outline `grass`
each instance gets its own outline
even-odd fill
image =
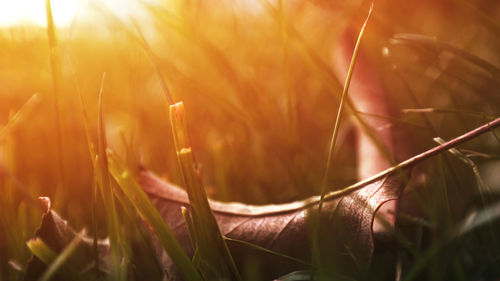
[[[63,267],[69,256],[73,254],[81,240],[81,236],[85,235],[85,231],[81,231],[67,246],[59,255],[55,256],[55,253],[51,253],[47,246],[42,244],[41,240],[32,240],[28,241],[28,246],[34,254],[41,253],[36,256],[48,256],[42,259],[42,261],[46,262],[49,266],[42,276],[40,278],[41,281],[46,281],[50,280],[54,278],[56,271],[65,270],[60,268]],[[75,279],[82,279],[74,270],[70,278]],[[42,253],[46,251],[46,254]]]
[[[58,274],[78,276],[65,261],[77,239],[59,254],[52,251],[40,240],[30,240],[40,220],[40,209],[33,197],[50,196],[55,208],[76,229],[87,228],[94,238],[109,237],[113,256],[111,280],[133,280],[144,259],[155,273],[157,265],[145,257],[153,253],[143,240],[142,221],[146,221],[187,281],[215,278],[259,280],[259,272],[252,265],[236,266],[225,242],[240,243],[222,236],[208,205],[206,197],[257,204],[280,203],[329,192],[345,193],[345,187],[357,188],[355,146],[351,128],[358,126],[376,138],[379,128],[370,128],[363,121],[371,117],[386,120],[394,132],[405,131],[412,148],[409,157],[435,146],[434,137],[449,140],[499,116],[498,76],[499,46],[496,2],[430,1],[385,4],[377,3],[360,48],[373,61],[396,108],[393,116],[378,116],[376,112],[362,112],[356,109],[357,101],[346,98],[349,82],[338,81],[331,68],[336,39],[353,16],[366,16],[366,6],[356,4],[298,3],[260,1],[255,9],[231,2],[216,8],[202,1],[178,2],[175,9],[146,3],[147,19],[135,18],[130,21],[113,16],[113,10],[96,12],[91,20],[79,19],[70,30],[53,25],[50,1],[46,0],[47,28],[32,27],[4,28],[0,31],[0,125],[0,205],[0,280],[20,280],[31,252],[50,265],[45,281]],[[500,148],[499,131],[486,127],[483,134],[438,157],[426,158],[415,167],[411,184],[405,192],[396,229],[400,241],[389,247],[400,268],[389,275],[400,280],[497,280],[500,249],[495,233],[498,223],[498,181],[485,172],[498,163]],[[135,180],[137,162],[189,191],[193,206],[183,211],[197,253],[193,258],[186,253]],[[184,108],[177,119],[169,116],[167,107],[182,100]],[[371,273],[384,269],[384,255],[376,251]],[[296,271],[282,279],[309,278],[310,271]],[[278,260],[295,258],[271,252]],[[269,251],[256,245],[245,245],[259,251]],[[381,47],[387,47],[386,57],[380,55]],[[466,151],[482,156],[471,159]],[[305,269],[315,269],[306,260]],[[330,128],[337,119],[332,138]],[[160,280],[160,272],[150,280]]]
[[[146,195],[140,186],[132,177],[131,173],[127,169],[112,153],[108,152],[110,156],[110,171],[120,187],[133,205],[151,226],[155,232],[161,244],[179,268],[183,277],[187,280],[203,280],[195,268],[179,243],[156,209],[151,203]]]
[[[66,278],[79,279],[79,275],[74,269],[64,268],[60,268],[62,263],[63,263],[67,254],[72,252],[75,247],[74,243],[72,243],[59,255],[41,240],[37,238],[38,239],[33,239],[27,242],[27,245],[31,252],[42,261],[48,265],[50,264],[49,269],[41,277],[42,280],[46,280],[52,277],[55,271],[60,270],[60,273]]]
[[[190,222],[190,236],[193,242],[195,249],[195,255],[192,260],[198,260],[197,265],[198,269],[206,280],[242,280],[225,240],[213,213],[209,205],[205,189],[201,181],[199,173],[195,167],[194,157],[190,145],[189,136],[187,132],[187,123],[183,103],[180,102],[170,106],[170,117],[176,150],[179,163],[188,195],[191,208],[190,212],[185,214],[186,222]]]

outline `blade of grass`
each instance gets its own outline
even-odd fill
[[[399,71],[394,70],[393,73],[401,82],[406,89],[406,92],[413,103],[417,108],[422,108],[421,104],[419,100],[406,80],[403,76]],[[441,160],[446,170],[448,170],[453,181],[454,186],[459,186],[460,181],[457,176],[455,169],[451,164],[450,159],[446,157],[442,157]],[[430,137],[433,137],[439,135],[438,131],[433,124],[430,118],[427,114],[421,113],[420,115],[430,133]],[[419,205],[422,210],[427,210],[427,212],[430,212],[429,208],[429,204],[427,204],[421,200],[417,200]]]
[[[64,265],[64,262],[67,258],[64,256],[60,258],[54,250],[53,250],[39,238],[35,238],[28,241],[26,244],[32,253],[40,260],[47,265],[51,265],[55,263],[59,259],[58,263],[61,264],[56,264],[57,268],[54,268],[54,274],[58,271],[68,280],[76,280],[78,281],[83,280],[79,274],[72,268]],[[65,255],[73,253],[73,247],[70,248],[66,247],[65,250],[68,249],[68,251]],[[79,238],[75,237],[72,241],[72,242]]]
[[[87,111],[87,105],[83,97],[78,79],[76,73],[73,73],[74,78],[76,87],[76,91],[78,95],[80,104],[81,112],[82,119],[84,127],[86,139],[91,161],[94,161],[96,155],[95,146],[92,140],[92,135],[90,129],[90,124]],[[103,84],[105,80],[105,74],[104,72],[101,78],[100,91],[104,90],[103,89]]]
[[[86,233],[85,229],[78,233],[75,237],[63,250],[56,258],[52,261],[47,269],[40,278],[39,281],[47,281],[51,280],[54,276],[62,267],[66,263],[69,258],[75,251],[82,240],[82,236]]]
[[[498,78],[500,75],[500,69],[495,66],[487,61],[468,52],[452,45],[448,43],[440,41],[435,38],[423,35],[417,34],[410,34],[403,33],[399,34],[395,34],[392,39],[390,43],[397,44],[414,44],[434,47],[440,50],[449,52],[458,56],[472,63],[489,72],[494,78]]]
[[[137,182],[135,180],[122,162],[108,149],[108,157],[109,171],[118,184],[118,185],[128,199],[154,231],[159,241],[162,246],[179,269],[182,276],[185,280],[201,281],[203,280],[173,233]]]
[[[73,72],[76,88],[80,103],[82,120],[83,122],[90,158],[92,162],[93,172],[92,197],[92,209],[91,213],[92,219],[93,249],[94,253],[94,260],[96,268],[100,269],[100,264],[98,255],[97,218],[97,204],[98,176],[98,160],[95,149],[90,130],[90,123],[88,119],[87,106],[83,97],[77,75],[75,72]],[[105,72],[101,79],[100,91],[103,91],[105,76]]]
[[[372,2],[367,16],[360,31],[356,42],[351,61],[344,86],[336,119],[330,143],[325,170],[323,176],[321,188],[321,193],[318,208],[318,213],[314,228],[314,238],[319,234],[319,222],[321,214],[322,208],[326,193],[328,180],[329,180],[329,173],[332,161],[338,134],[343,114],[345,102],[348,93],[349,87],[354,69],[357,56],[362,37],[369,19],[373,10],[373,4]]]
[[[251,116],[243,110],[237,105],[227,99],[225,95],[221,95],[216,91],[211,91],[206,87],[197,85],[197,81],[194,80],[179,69],[169,61],[160,61],[160,59],[153,51],[145,38],[141,38],[134,33],[130,31],[126,24],[118,18],[111,12],[101,7],[95,7],[105,15],[109,22],[114,23],[113,27],[117,27],[122,30],[147,53],[150,53],[147,58],[153,61],[151,63],[159,66],[161,62],[162,66],[164,67],[168,66],[168,72],[173,73],[178,76],[182,76],[182,79],[187,80],[190,87],[193,87],[192,92],[196,93],[209,100],[244,124],[250,127],[254,124],[250,121]],[[171,16],[165,16],[169,11],[163,11],[161,8],[142,2],[145,8],[152,14],[166,24],[167,27],[172,29],[185,38],[187,38],[192,34],[187,32],[181,32],[182,29],[178,19]],[[159,82],[163,84],[162,80],[165,80],[161,72],[155,71],[158,76],[159,74]],[[162,87],[165,94],[166,93],[165,89],[170,91],[168,87]],[[166,97],[170,104],[170,98]],[[171,99],[175,101],[175,96]],[[167,85],[166,80],[164,85]]]
[[[475,162],[473,161],[463,153],[459,150],[455,148],[451,148],[447,151],[459,159],[471,168],[474,175],[477,183],[477,187],[483,206],[487,206],[490,201],[492,201],[486,196],[492,192],[490,188],[483,179],[479,171],[479,169]],[[489,239],[491,244],[494,245],[497,243],[496,235],[495,234],[496,232],[493,225],[489,223]],[[437,137],[433,140],[442,145],[445,141],[438,137]]]
[[[472,170],[475,176],[477,184],[478,184],[479,190],[480,195],[484,203],[486,202],[485,195],[485,193],[489,193],[490,192],[490,188],[488,186],[484,181],[480,175],[478,166],[469,158],[459,150],[455,148],[450,148],[448,151],[470,167]],[[442,138],[438,137],[437,136],[434,140],[434,141],[440,144],[446,143],[445,142]]]
[[[144,222],[138,213],[135,207],[133,206],[118,186],[115,190],[115,195],[123,209],[123,216],[128,218],[124,220],[123,231],[127,238],[126,251],[124,262],[130,264],[128,267],[131,267],[131,272],[135,272],[132,276],[141,276],[148,277],[148,280],[162,280],[164,272],[155,254],[156,252],[151,240],[151,231],[144,227]]]
[[[409,108],[405,109],[401,109],[403,110],[401,112],[406,114],[411,113],[434,113],[455,114],[459,114],[461,115],[474,117],[492,120],[493,120],[500,117],[498,116],[497,116],[485,113],[484,112],[470,111],[458,109],[453,109],[433,108]]]
[[[61,117],[60,100],[61,66],[58,49],[58,43],[50,0],[45,0],[45,8],[47,24],[47,32],[49,44],[49,53],[51,69],[53,89],[53,104],[56,132],[56,142],[58,166],[57,167],[57,174],[60,185],[64,186],[65,182],[63,146],[64,145],[63,138],[63,126]]]
[[[180,160],[182,173],[187,187],[192,214],[195,237],[198,247],[198,252],[202,263],[200,270],[205,278],[209,280],[218,280],[222,279],[235,280],[242,280],[228,247],[223,238],[222,234],[209,205],[205,191],[198,174],[194,167],[194,159],[190,148],[184,148],[177,153]]]
[[[126,276],[121,276],[120,264],[121,264],[122,253],[121,248],[123,243],[120,231],[120,225],[116,209],[115,199],[113,195],[112,185],[108,169],[108,158],[106,157],[107,141],[106,143],[105,128],[103,118],[103,93],[104,89],[102,86],[99,93],[98,116],[98,153],[97,157],[99,186],[102,199],[103,199],[106,219],[110,240],[111,255],[112,263],[112,278],[116,280],[125,280]],[[105,76],[103,74],[101,85],[104,85]]]
[[[477,188],[484,207],[487,206],[487,203],[492,200],[488,200],[487,195],[491,193],[491,189],[490,188],[483,179],[479,171],[479,169],[475,162],[473,161],[463,153],[459,150],[455,148],[451,148],[447,151],[459,159],[471,168],[476,180],[477,184]],[[496,243],[497,241],[493,225],[490,224],[489,227],[490,243]],[[440,144],[446,143],[443,139],[439,137],[435,137],[434,141]]]
[[[384,120],[388,121],[389,123],[383,126],[390,126],[393,124],[398,124],[409,126],[420,129],[425,130],[432,130],[425,126],[415,123],[416,122],[407,121],[401,118],[394,117],[383,115],[358,111],[357,113],[364,116],[367,116]],[[378,127],[379,130],[382,127]]]
[[[445,247],[449,245],[461,237],[472,232],[478,228],[488,224],[491,224],[493,220],[500,218],[500,203],[496,203],[477,212],[476,211],[469,214],[456,228],[452,229],[450,233],[442,238],[440,242],[428,247],[427,251],[421,256],[405,276],[404,281],[411,281],[417,279],[421,271],[425,269],[426,265]]]
[[[97,207],[99,179],[99,165],[98,163],[99,159],[96,154],[93,160],[92,165],[93,163],[93,172],[92,195],[92,209],[91,214],[92,218],[92,222],[93,246],[93,256],[96,267],[98,270],[100,267],[100,263],[98,251],[98,237],[97,233],[98,229],[97,216]]]
[[[182,214],[188,230],[190,236],[190,240],[192,244],[193,248],[195,252],[196,253],[198,246],[197,242],[195,239],[194,235],[195,235],[193,222],[192,219],[191,215],[189,211],[186,207],[182,206],[181,209]]]
[[[311,70],[323,80],[327,88],[335,97],[341,99],[336,94],[338,93],[337,86],[339,84],[336,79],[330,68],[316,53],[314,49],[305,41],[297,30],[295,30],[293,26],[288,23],[286,27],[290,37],[298,48],[304,59],[313,70]],[[360,115],[356,107],[347,95],[345,102],[348,113],[354,117],[354,123],[362,132],[368,136],[375,146],[388,161],[393,165],[397,164],[395,161],[386,145],[381,141],[374,129],[370,127],[364,119]],[[266,0],[261,0],[262,6],[275,18],[279,18],[277,9]]]
[[[215,68],[214,70],[221,74],[226,81],[236,93],[248,93],[254,96],[258,96],[259,91],[256,84],[241,75],[237,68],[222,49],[213,42],[206,35],[195,28],[188,22],[183,21],[183,19],[175,17],[166,11],[162,12],[162,10],[150,5],[145,4],[146,8],[169,28],[182,38],[187,40],[187,44],[197,48],[205,54],[205,58],[210,60],[210,64]],[[248,115],[244,109],[242,104],[233,102],[216,92],[214,92],[218,98],[222,99],[224,104],[229,102],[229,108],[232,112],[236,111],[238,115]],[[251,115],[246,118],[252,118],[251,122],[247,122],[248,126],[256,122],[256,116]],[[217,102],[218,99],[212,99],[213,102]]]
[[[211,280],[229,279],[230,280],[241,280],[241,277],[211,209],[209,205],[205,190],[201,181],[198,171],[195,170],[194,158],[190,146],[189,136],[187,132],[187,124],[185,116],[183,103],[180,102],[170,106],[170,114],[173,136],[178,158],[188,195],[191,208],[194,239],[197,243],[197,247],[200,259],[200,270],[202,274],[206,279]]]
[[[414,92],[410,86],[407,81],[399,71],[394,70],[393,73],[399,79],[406,90],[406,92],[408,96],[416,107],[422,107],[420,102]],[[435,127],[428,116],[424,114],[421,115],[421,116],[430,133],[434,136],[438,135],[437,131]]]

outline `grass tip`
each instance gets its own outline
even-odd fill
[[[186,148],[181,148],[179,152],[179,155],[183,155],[192,153],[192,149],[189,147],[184,147]]]
[[[176,114],[176,118],[177,117],[183,116],[181,115],[184,114],[184,106],[182,101],[180,101],[176,103],[169,106],[172,113]]]

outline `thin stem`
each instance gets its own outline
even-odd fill
[[[58,165],[57,174],[59,182],[58,184],[65,185],[64,172],[64,162],[63,153],[64,149],[63,134],[62,130],[63,126],[61,118],[60,101],[60,90],[61,68],[59,57],[57,37],[56,34],[50,0],[45,0],[45,6],[47,25],[47,32],[49,44],[49,53],[53,87],[53,99],[54,115],[56,131],[56,141]]]
[[[336,120],[330,144],[328,156],[325,170],[322,182],[321,191],[321,196],[318,208],[318,213],[320,214],[322,209],[323,201],[325,196],[329,173],[335,148],[337,138],[344,109],[345,100],[346,100],[357,56],[362,37],[368,21],[371,15],[373,8],[373,2],[363,25],[359,33],[347,75],[343,91],[341,98]]]
[[[500,126],[500,118],[498,118],[466,133],[445,143],[428,150],[404,161],[373,176],[343,189],[329,193],[325,196],[325,200],[332,197],[335,197],[346,194],[361,188],[366,185],[381,179],[393,173],[398,170],[411,167],[423,161],[444,151],[446,151],[463,143],[479,136],[495,128]]]

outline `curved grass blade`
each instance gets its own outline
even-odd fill
[[[309,65],[314,73],[320,77],[322,81],[324,81],[327,88],[334,96],[340,100],[340,97],[337,95],[339,83],[330,69],[330,66],[325,63],[317,54],[313,48],[304,40],[299,32],[290,24],[283,21],[283,24],[286,24],[286,29],[289,35],[290,41],[293,41],[298,48],[304,59]],[[397,163],[387,147],[380,139],[376,132],[362,117],[355,105],[347,95],[345,103],[348,113],[352,115],[355,124],[363,133],[367,135],[374,145],[379,151],[392,165],[396,165]],[[279,12],[266,0],[261,0],[262,6],[275,18],[279,18]]]
[[[475,211],[471,213],[455,228],[437,244],[429,247],[427,251],[423,254],[407,274],[403,280],[406,281],[412,281],[417,279],[420,273],[444,247],[448,246],[459,238],[472,232],[485,225],[490,225],[494,220],[498,220],[500,217],[500,201],[479,211]]]
[[[121,189],[132,204],[154,231],[160,243],[177,266],[181,274],[185,280],[201,281],[203,280],[173,233],[149,199],[142,189],[122,162],[108,149],[108,159],[109,171],[118,184]]]
[[[489,72],[494,78],[498,78],[500,75],[500,69],[491,63],[464,50],[454,46],[448,43],[440,41],[435,38],[423,35],[417,34],[399,33],[401,34],[395,34],[391,40],[391,43],[396,44],[404,44],[421,45],[429,47],[436,48],[439,50],[446,51],[456,55],[468,61]]]
[[[470,111],[458,109],[433,108],[405,108],[407,109],[402,109],[402,111],[401,112],[406,114],[411,113],[432,113],[453,114],[457,114],[465,116],[475,117],[477,118],[493,120],[499,118],[499,116],[476,111]]]
[[[484,204],[486,201],[485,194],[491,192],[489,187],[482,178],[480,174],[479,169],[476,163],[459,150],[455,148],[451,148],[447,151],[449,152],[455,156],[471,168],[475,176],[479,190],[480,195]],[[440,144],[446,143],[444,142],[446,141],[439,137],[435,137],[434,141]]]
[[[38,258],[47,265],[51,265],[48,270],[54,266],[53,271],[48,277],[52,276],[52,274],[58,271],[68,280],[73,280],[78,281],[83,280],[77,272],[73,269],[63,264],[69,255],[74,251],[73,246],[70,245],[58,256],[56,252],[53,250],[39,238],[35,238],[30,240],[26,243],[31,252]],[[76,237],[72,242],[76,240]],[[45,274],[41,277],[45,276]]]
[[[113,196],[112,184],[108,169],[108,160],[106,156],[107,142],[106,143],[105,128],[103,118],[103,88],[102,86],[99,93],[98,116],[98,146],[97,165],[98,169],[96,169],[100,191],[104,204],[106,221],[109,233],[111,248],[112,272],[112,277],[116,280],[125,280],[126,276],[121,275],[121,266],[122,254],[126,251],[122,251],[122,245],[125,241],[120,232],[120,224],[117,213],[114,195]],[[103,75],[103,82],[105,78],[105,75]]]
[[[339,133],[340,123],[342,119],[345,103],[347,96],[359,48],[364,31],[373,9],[373,2],[363,25],[359,33],[358,38],[353,53],[342,94],[338,111],[330,143],[329,150],[321,187],[321,193],[318,208],[318,214],[314,220],[313,231],[313,237],[318,237],[319,233],[319,226],[322,209],[326,193],[329,174],[338,134]],[[321,264],[321,258],[319,252],[318,238],[313,241],[313,259],[318,260],[315,262]]]
[[[58,272],[68,259],[75,251],[82,240],[81,236],[85,235],[86,231],[82,229],[82,231],[75,236],[75,237],[64,249],[52,262],[44,273],[40,278],[39,281],[48,281]]]
[[[57,172],[59,184],[64,185],[65,183],[64,162],[63,153],[64,149],[63,134],[63,125],[61,116],[60,101],[60,96],[61,70],[61,64],[58,49],[58,43],[50,0],[45,0],[45,8],[47,24],[47,32],[49,44],[49,52],[53,89],[53,103],[56,133],[56,142],[58,166]]]
[[[208,200],[205,190],[198,173],[195,169],[195,163],[190,144],[183,103],[180,102],[170,106],[170,114],[172,130],[179,163],[186,186],[192,213],[193,238],[196,244],[200,260],[200,271],[206,279],[213,280],[227,279],[234,280],[242,280],[234,261],[210,206]]]

